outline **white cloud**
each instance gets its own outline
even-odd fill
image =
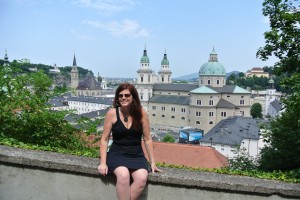
[[[129,9],[138,3],[138,1],[134,0],[75,0],[75,4],[85,7],[90,8],[106,13],[110,14],[112,13],[121,11]]]
[[[83,34],[78,31],[74,29],[71,29],[70,31],[71,35],[72,35],[81,40],[89,40],[93,39],[93,38],[87,35]]]
[[[138,37],[148,37],[149,35],[148,31],[144,28],[140,27],[140,25],[135,21],[127,19],[126,19],[121,22],[111,21],[113,22],[106,23],[96,22],[98,21],[87,20],[83,21],[83,23],[94,27],[98,29],[104,30],[110,33],[111,35],[119,37],[127,37],[131,38]]]

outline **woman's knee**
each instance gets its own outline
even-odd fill
[[[129,170],[125,167],[117,167],[119,168],[115,169],[114,174],[116,175],[118,182],[127,183],[129,183],[130,179],[130,175]]]
[[[145,185],[147,181],[148,177],[148,172],[145,170],[138,170],[134,172],[133,171],[132,176],[134,181],[140,183],[141,185]]]

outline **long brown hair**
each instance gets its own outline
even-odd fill
[[[118,96],[120,92],[126,89],[128,89],[130,92],[132,96],[132,101],[130,115],[131,115],[133,120],[132,125],[132,127],[136,130],[141,130],[142,110],[141,104],[138,93],[136,89],[133,84],[127,83],[121,83],[116,90],[114,99],[113,103],[113,107],[115,107],[116,108],[120,106],[119,104],[119,100]]]

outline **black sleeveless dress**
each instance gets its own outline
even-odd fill
[[[112,126],[112,130],[113,142],[107,154],[107,160],[108,172],[111,173],[118,167],[121,166],[127,167],[129,169],[146,169],[148,172],[148,164],[143,151],[141,144],[142,132],[142,127],[140,131],[134,130],[131,126],[128,130],[120,119],[119,110],[117,106],[116,111],[117,119],[116,123]]]

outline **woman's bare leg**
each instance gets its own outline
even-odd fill
[[[144,188],[147,182],[148,175],[148,171],[144,169],[137,169],[139,170],[132,171],[131,176],[132,174],[133,181],[130,187],[130,190],[131,196],[130,200],[137,200],[143,191]]]
[[[130,174],[129,170],[125,167],[121,167],[123,166],[119,167],[114,170],[114,174],[115,174],[117,179],[116,188],[118,200],[129,200],[130,198]]]

